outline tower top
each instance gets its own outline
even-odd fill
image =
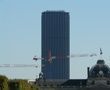
[[[47,10],[41,13],[68,13],[68,14],[70,13],[63,10]]]

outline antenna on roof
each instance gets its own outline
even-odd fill
[[[100,55],[104,54],[103,53],[101,47],[100,50]]]
[[[103,54],[102,56],[103,52],[101,47],[100,50],[100,55],[99,56],[102,61],[103,59]]]

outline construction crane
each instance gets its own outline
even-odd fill
[[[33,57],[33,60],[37,61],[38,60],[47,60],[50,64],[54,58],[55,60],[56,58],[56,56],[53,56],[51,55],[51,51],[49,49],[48,56],[44,58],[40,58],[36,56]]]
[[[33,60],[37,61],[38,60],[46,60],[51,63],[53,59],[57,59],[56,58],[55,56],[51,56],[50,58],[40,58],[36,56],[35,57],[34,55]]]
[[[67,56],[68,58],[81,57],[93,57],[98,55],[94,53],[90,54],[75,54],[77,55],[73,54],[69,56]]]
[[[36,67],[37,69],[38,66],[34,64],[0,64],[0,68],[3,67],[8,67],[6,68],[13,67],[19,68],[30,67]]]
[[[76,54],[75,56],[75,54],[64,56],[51,56],[51,52],[50,51],[47,58],[40,58],[36,56],[33,57],[33,60],[37,61],[38,60],[47,60],[50,64],[52,61],[53,60],[57,58],[59,59],[60,57],[60,59],[63,58],[61,59],[66,58],[73,58],[77,57],[75,58],[80,57],[93,57],[98,55],[94,53],[90,54]]]

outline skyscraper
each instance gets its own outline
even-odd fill
[[[41,70],[43,73],[45,78],[48,79],[69,79],[70,67],[69,60],[70,59],[66,57],[68,56],[70,52],[69,48],[70,50],[69,42],[70,42],[69,38],[70,40],[69,34],[70,30],[68,29],[70,29],[69,24],[69,14],[68,12],[60,11],[46,11],[42,13],[42,36],[41,34],[42,38],[42,57],[46,59],[44,60],[42,60],[42,66]],[[50,61],[49,59],[53,56],[55,56],[55,58]]]

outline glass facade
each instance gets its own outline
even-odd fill
[[[69,58],[66,57],[68,56],[70,52],[70,48],[69,43],[70,45],[70,39],[69,35],[70,31],[69,20],[69,14],[68,12],[60,11],[47,11],[42,13],[42,36],[41,34],[42,38],[42,44],[41,42],[42,46],[41,50],[42,52],[42,58],[45,58],[45,60],[42,60],[42,66],[41,70],[43,73],[45,78],[48,79],[69,79],[70,68],[69,63],[70,63]],[[54,56],[57,58],[53,59],[50,63],[49,61],[49,58],[52,58],[49,56]]]

